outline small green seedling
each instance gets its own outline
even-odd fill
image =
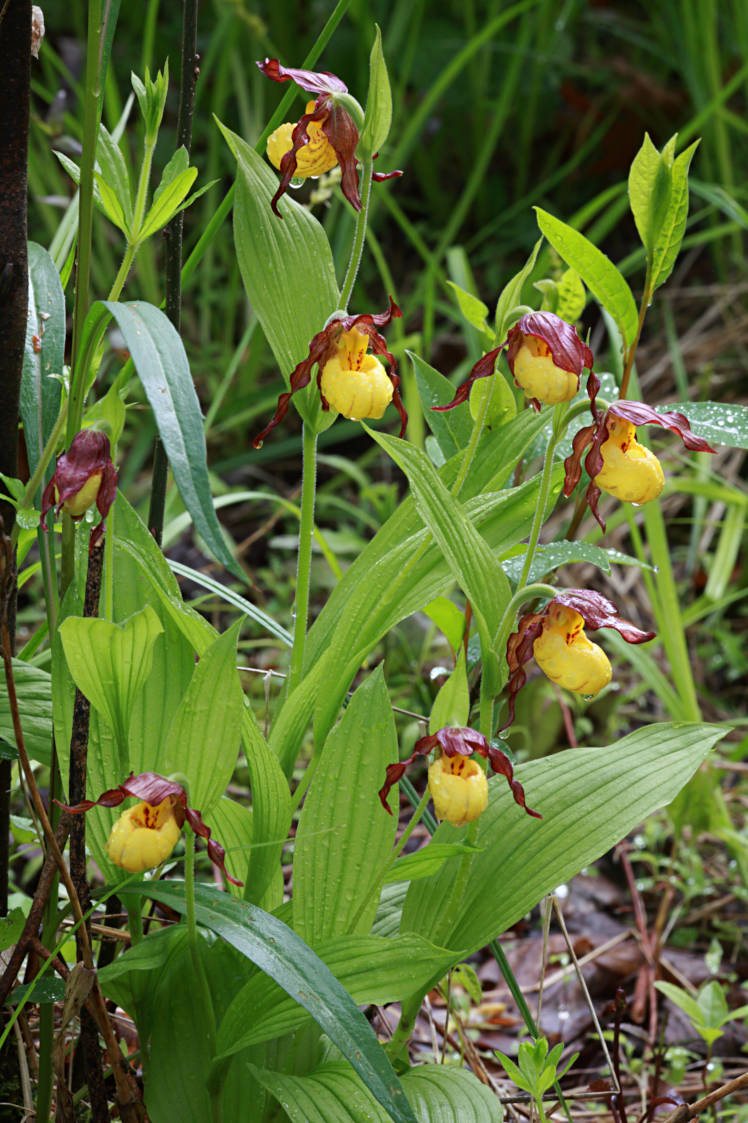
[[[543,1109],[543,1096],[554,1083],[562,1078],[580,1054],[575,1052],[561,1071],[557,1071],[558,1062],[564,1047],[561,1041],[548,1053],[548,1041],[544,1036],[534,1041],[523,1042],[519,1045],[517,1064],[499,1051],[494,1052],[511,1080],[520,1088],[530,1094],[538,1111],[541,1123],[547,1123],[547,1117]]]
[[[723,988],[718,981],[712,980],[703,985],[695,996],[690,995],[686,990],[676,985],[664,982],[655,982],[656,988],[680,1008],[687,1015],[694,1029],[705,1042],[710,1053],[713,1044],[723,1033],[722,1027],[728,1022],[748,1016],[748,1004],[731,1011],[728,1008]]]

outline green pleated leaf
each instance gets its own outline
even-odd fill
[[[528,763],[516,769],[516,776],[524,786],[528,804],[543,815],[542,821],[529,818],[514,803],[505,781],[500,777],[489,780],[489,807],[479,819],[475,845],[484,848],[473,860],[458,919],[452,932],[441,937],[451,945],[477,950],[516,922],[548,893],[604,853],[656,809],[670,803],[726,729],[694,722],[650,725],[607,747],[567,750],[545,760]],[[443,903],[448,897],[458,869],[454,863],[448,863],[432,878],[411,883],[403,911],[402,930],[430,936],[443,914]],[[457,829],[442,823],[434,837],[436,842],[464,841],[466,828]],[[499,881],[501,893],[486,893],[486,885]]]
[[[63,621],[59,628],[66,660],[76,685],[116,732],[121,745],[127,745],[131,712],[135,698],[144,686],[150,674],[153,660],[153,645],[163,629],[156,613],[147,605],[120,625],[101,619],[69,617]]]
[[[178,771],[188,778],[191,804],[202,811],[209,811],[224,793],[235,767],[240,743],[240,730],[244,707],[242,693],[236,666],[236,645],[241,622],[237,623],[202,653],[195,667],[189,686],[173,719],[165,749],[165,774]]]
[[[580,541],[561,541],[537,548],[527,580],[528,583],[538,581],[558,567],[576,562],[592,563],[608,575],[611,571],[611,564],[633,565],[649,569],[653,568],[634,557],[613,549],[605,549]],[[518,581],[523,567],[526,551],[521,552],[501,562],[502,568],[511,581]]]
[[[362,1085],[348,1064],[337,1061],[328,1061],[308,1076],[298,1077],[251,1066],[256,1078],[279,1102],[293,1123],[388,1123],[390,1116]],[[496,1095],[467,1070],[432,1064],[418,1066],[407,1071],[401,1078],[402,1086],[419,1123],[500,1123],[504,1119],[502,1106]]]
[[[389,135],[392,116],[392,101],[390,84],[382,47],[380,26],[375,25],[375,39],[370,53],[369,66],[369,85],[364,122],[359,141],[359,147],[363,156],[368,155],[372,157],[377,154]]]
[[[34,471],[56,421],[59,409],[65,345],[65,300],[59,275],[51,257],[44,248],[31,241],[28,246],[29,295],[20,397],[20,410],[30,472]]]
[[[416,852],[397,859],[385,877],[385,884],[414,880],[430,876],[438,871],[446,861],[453,860],[467,854],[476,852],[475,848],[468,845],[446,844],[430,842],[427,846]]]
[[[268,913],[203,885],[195,887],[195,911],[197,922],[213,931],[278,983],[285,992],[308,1011],[352,1065],[377,1100],[397,1123],[414,1123],[414,1118],[392,1066],[368,1022],[346,991],[325,965],[295,932]],[[142,895],[167,904],[182,914],[187,913],[182,883],[161,881],[135,884],[122,887],[123,896]]]
[[[454,281],[448,280],[447,284],[453,291],[459,308],[463,316],[470,325],[486,336],[486,342],[493,341],[493,334],[487,324],[488,309],[484,302],[472,293],[462,288]]]
[[[280,863],[281,852],[291,825],[292,813],[289,786],[277,757],[269,747],[247,703],[242,717],[242,737],[250,774],[255,837],[264,844],[252,852],[244,892],[245,899],[269,908],[279,904],[280,900],[268,899],[266,895]]]
[[[612,316],[620,330],[626,347],[630,347],[636,337],[638,326],[638,311],[633,295],[625,279],[608,257],[583,235],[558,219],[537,207],[535,207],[539,228],[566,263],[576,271],[599,302]]]
[[[646,132],[641,147],[631,165],[628,180],[628,192],[631,209],[640,238],[647,252],[648,260],[652,260],[658,232],[668,208],[671,186],[671,170],[674,142],[674,137],[660,154]],[[665,154],[669,148],[669,160]]]
[[[511,594],[509,583],[501,570],[491,549],[472,524],[461,503],[448,492],[426,455],[413,446],[384,434],[368,430],[408,477],[418,511],[443,552],[453,574],[471,603],[476,619],[483,618],[490,634],[495,632]]]
[[[427,423],[435,437],[444,456],[448,459],[467,446],[473,427],[469,412],[459,407],[446,412],[434,412],[433,406],[448,404],[454,396],[455,390],[449,380],[415,353],[406,351],[413,365],[417,386]]]
[[[376,794],[385,780],[386,766],[398,760],[398,740],[381,664],[355,692],[340,721],[327,737],[316,773],[302,811],[294,849],[294,928],[310,945],[353,929],[367,932],[378,904],[378,893],[372,894],[373,887],[389,856],[393,844],[397,824],[395,815],[388,815]]]
[[[228,569],[243,579],[243,574],[228,550],[212,502],[207,465],[207,455],[201,411],[183,344],[179,335],[165,314],[154,306],[143,302],[119,303],[108,301],[102,304],[117,322],[154,413],[154,417],[181,496],[197,530],[215,557]]]
[[[464,646],[460,646],[457,662],[453,671],[441,687],[434,701],[429,720],[429,733],[432,734],[445,727],[463,727],[468,725],[470,709],[470,694],[467,676],[465,650]]]
[[[314,951],[343,985],[358,1006],[373,1004],[383,1005],[401,1000],[439,980],[459,957],[459,953],[435,947],[425,939],[411,936],[386,939],[381,937],[344,935],[331,938],[314,946]],[[250,979],[235,996],[219,1027],[216,1047],[218,1056],[228,1056],[249,1045],[263,1042],[294,1031],[309,1015],[266,975],[260,974]]]
[[[653,291],[667,280],[671,274],[685,233],[689,203],[688,171],[699,141],[696,141],[673,161],[670,170],[670,189],[667,209],[660,221],[655,233],[655,240],[652,253],[651,282]]]
[[[254,831],[253,813],[251,808],[245,806],[230,798],[222,796],[203,817],[212,830],[214,836],[226,850],[226,866],[230,875],[240,881],[245,881],[251,854]],[[228,890],[233,896],[239,897],[243,896],[243,889],[229,883]]]
[[[253,312],[259,320],[287,387],[290,373],[307,354],[311,340],[338,305],[339,295],[330,245],[322,227],[310,211],[285,195],[278,203],[281,219],[272,212],[270,203],[278,184],[276,175],[262,158],[236,134],[218,125],[237,160],[236,198],[234,204],[234,238],[241,275]],[[311,395],[298,394],[295,399],[302,417],[319,431],[331,424],[335,414],[322,414],[318,392],[314,387]]]
[[[30,758],[45,764],[50,764],[53,727],[52,687],[50,672],[25,663],[18,659],[13,659],[13,670],[19,711],[26,750]],[[0,692],[0,739],[13,746],[13,759],[17,756],[15,736],[8,695],[3,679],[3,688]]]

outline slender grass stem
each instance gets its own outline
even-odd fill
[[[212,997],[200,951],[195,912],[194,862],[195,850],[195,834],[188,826],[185,833],[185,887],[186,921],[190,953],[194,974],[198,984],[204,1009],[206,1034],[210,1058],[215,1056],[216,1017]],[[210,1092],[211,1110],[213,1123],[222,1123],[221,1094],[220,1088],[212,1088]]]
[[[311,562],[316,486],[316,465],[317,435],[304,424],[302,443],[303,469],[298,558],[292,652],[286,691],[291,693],[301,679],[308,618],[311,575]]]
[[[565,414],[565,408],[563,404],[554,408],[554,418],[553,431],[546,450],[543,467],[537,505],[535,512],[524,563],[518,584],[520,589],[527,583],[537,547],[540,533],[545,516],[549,495],[555,448],[560,435],[559,431],[561,427],[560,420]]]

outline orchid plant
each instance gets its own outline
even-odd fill
[[[33,698],[19,678],[18,715],[28,751],[50,766],[65,819],[97,865],[107,894],[124,900],[130,921],[121,951],[97,972],[101,992],[128,1013],[137,1030],[146,1110],[153,1123],[322,1118],[331,1123],[356,1115],[414,1123],[447,1102],[456,1118],[502,1119],[501,1104],[469,1071],[411,1063],[408,1046],[423,997],[455,964],[494,941],[556,886],[611,847],[647,815],[675,798],[725,731],[691,718],[640,726],[606,746],[570,748],[542,761],[511,763],[515,700],[531,661],[561,689],[588,698],[608,689],[614,674],[609,657],[583,630],[613,629],[631,645],[655,645],[657,606],[639,601],[632,623],[595,587],[567,588],[550,576],[562,559],[610,570],[611,554],[574,536],[587,506],[605,529],[597,504],[603,491],[618,503],[657,505],[666,475],[653,452],[637,442],[635,427],[651,423],[677,433],[688,450],[713,451],[684,413],[629,400],[637,344],[651,293],[671,271],[684,229],[689,156],[646,143],[632,170],[632,206],[649,256],[641,311],[619,269],[573,227],[538,211],[541,232],[606,312],[623,371],[613,400],[604,402],[580,308],[524,304],[547,263],[539,246],[498,296],[493,329],[479,300],[460,300],[462,312],[490,346],[459,386],[418,356],[420,404],[401,353],[382,333],[402,312],[390,294],[386,312],[349,311],[366,242],[373,184],[403,174],[374,172],[374,158],[387,145],[393,116],[388,73],[377,28],[361,105],[336,75],[262,60],[262,75],[312,99],[296,123],[268,123],[266,156],[221,125],[236,162],[233,238],[246,294],[278,364],[277,411],[252,442],[269,448],[294,404],[303,424],[297,579],[291,631],[253,604],[251,584],[220,530],[211,499],[201,417],[184,348],[172,322],[153,304],[120,301],[121,277],[108,300],[83,308],[65,396],[30,375],[23,410],[32,479],[15,491],[20,565],[42,524],[42,544],[56,534],[52,508],[61,516],[62,570],[44,553],[51,669],[47,681],[56,751],[30,735]],[[240,621],[222,634],[186,603],[157,541],[158,528],[143,521],[116,486],[117,446],[133,377],[142,381],[184,504],[208,549],[243,586]],[[406,497],[337,582],[310,627],[318,436],[340,416],[354,420],[405,477]],[[385,666],[371,654],[400,621],[421,610],[444,623],[454,662],[411,753],[399,745]],[[236,662],[237,633],[247,617],[288,648],[285,684],[265,729],[241,689]],[[339,269],[325,227],[288,188],[337,166],[351,233],[346,268]],[[126,212],[116,140],[88,133],[79,177],[95,198],[107,217]],[[61,375],[63,357],[50,326],[64,329],[65,302],[54,262],[42,251],[31,283],[32,308],[55,291],[40,354]],[[146,159],[135,209],[141,222],[124,253],[153,233],[143,226],[150,164],[166,90],[148,80]],[[175,154],[154,201],[164,222],[183,207],[193,177],[184,152]],[[131,357],[106,394],[94,393],[105,326],[115,320]],[[548,521],[562,493],[578,505],[560,555],[551,554]],[[410,441],[400,379],[432,430],[424,448]],[[384,1045],[358,1007],[401,1003]],[[235,798],[230,782],[241,752],[250,774],[251,806]],[[90,915],[84,850],[76,865],[82,938]],[[215,866],[213,883],[196,883],[193,861],[200,838]],[[137,1088],[127,1072],[116,1088],[121,1117],[131,1119]],[[404,773],[417,756],[432,757],[422,797]],[[285,894],[282,862],[294,820],[293,894]],[[416,853],[403,853],[421,819],[434,839]],[[86,550],[76,523],[94,527]],[[303,748],[308,758],[300,780],[294,770]],[[529,1033],[538,1036],[528,1008],[521,1008]],[[57,419],[49,423],[48,401],[55,392]],[[54,925],[43,936],[54,951]]]

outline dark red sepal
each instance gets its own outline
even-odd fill
[[[534,312],[523,315],[507,334],[507,360],[514,375],[514,360],[526,336],[533,336],[542,340],[549,348],[554,365],[580,377],[585,367],[591,370],[594,359],[592,351],[580,338],[575,328],[556,314],[549,312]]]
[[[502,775],[507,779],[515,802],[529,815],[536,818],[543,818],[539,813],[527,807],[523,786],[514,778],[513,767],[508,757],[499,749],[491,745],[482,734],[468,727],[444,727],[436,733],[422,737],[416,743],[411,757],[406,761],[387,766],[385,783],[378,793],[383,806],[388,813],[392,813],[386,801],[392,785],[400,779],[409,765],[420,755],[426,755],[438,747],[448,757],[459,755],[467,757],[477,754],[488,760],[494,772]]]
[[[205,824],[199,811],[188,807],[186,792],[182,786],[155,773],[147,772],[136,775],[132,773],[119,787],[105,791],[96,801],[84,800],[74,806],[65,805],[58,800],[54,801],[66,811],[73,814],[83,813],[96,806],[117,807],[128,797],[135,797],[155,807],[169,797],[173,800],[175,817],[181,828],[185,819],[195,833],[206,840],[209,857],[233,885],[240,886],[244,885],[227,873],[225,866],[225,851],[216,840],[212,839],[210,828]]]
[[[308,355],[294,369],[290,376],[290,391],[280,395],[275,413],[269,423],[253,440],[254,448],[260,448],[264,439],[285,417],[292,395],[308,385],[314,365],[318,366],[317,383],[320,388],[322,369],[327,361],[335,355],[341,335],[354,327],[369,337],[372,353],[386,357],[390,367],[389,376],[393,386],[393,402],[401,418],[400,438],[404,435],[407,424],[407,414],[404,408],[399,391],[400,378],[397,374],[397,363],[394,357],[387,349],[386,340],[376,329],[390,323],[393,318],[402,318],[402,312],[390,296],[389,305],[385,312],[378,314],[367,313],[341,316],[328,323],[310,342]],[[329,406],[319,389],[323,407],[327,411]]]
[[[433,411],[440,412],[450,410],[461,404],[468,399],[472,385],[476,380],[494,375],[497,357],[506,346],[506,343],[490,351],[475,363],[468,377],[458,388],[453,399],[445,405],[431,407]]]

